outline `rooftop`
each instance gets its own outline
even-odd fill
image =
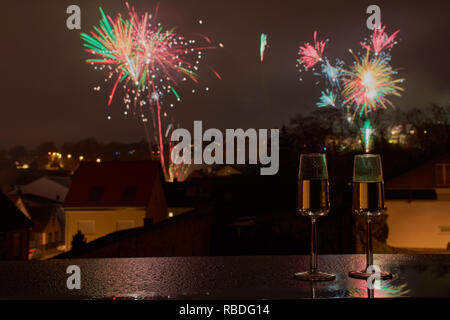
[[[73,178],[72,183],[63,205],[65,207],[117,207],[140,206],[147,206],[149,202],[152,191],[159,174],[159,162],[148,160],[146,161],[107,161],[98,163],[96,162],[82,162],[75,174]]]

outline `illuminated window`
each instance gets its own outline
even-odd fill
[[[436,186],[450,186],[450,164],[436,164],[435,167],[435,182]]]

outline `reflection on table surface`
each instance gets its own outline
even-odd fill
[[[450,255],[374,255],[374,263],[394,274],[394,278],[380,282],[379,288],[368,290],[366,281],[349,278],[348,271],[362,269],[365,265],[365,255],[321,255],[318,260],[322,271],[336,274],[336,280],[327,282],[298,281],[293,278],[294,273],[309,267],[309,256],[197,257],[94,259],[35,261],[27,262],[0,262],[0,299],[174,299],[313,299],[346,298],[393,298],[397,297],[436,298],[450,298]],[[78,265],[81,270],[81,290],[69,290],[66,286],[68,275],[65,271],[69,265]]]

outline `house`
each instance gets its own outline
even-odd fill
[[[389,230],[387,244],[394,247],[418,249],[434,249],[445,250],[450,242],[450,154],[446,154],[392,179],[386,182],[385,187],[386,192],[387,222]]]
[[[29,241],[32,224],[30,219],[29,219],[11,202],[7,196],[0,192],[0,260],[28,260],[29,245]]]
[[[80,166],[74,175],[70,189],[63,205],[66,215],[65,232],[66,236],[65,243],[67,251],[71,248],[71,240],[79,230],[84,234],[88,242],[104,236],[112,232],[144,226],[144,219],[149,223],[157,223],[168,218],[167,206],[162,184],[159,161],[126,161],[82,162]]]
[[[46,174],[28,181],[28,182],[15,185],[8,195],[11,196],[19,195],[27,207],[36,206],[41,206],[46,207],[51,206],[56,212],[60,221],[64,228],[65,222],[65,215],[61,205],[64,201],[69,189],[71,183],[71,179],[68,175],[58,176],[54,176]]]
[[[207,256],[211,254],[213,229],[213,217],[211,208],[207,207],[197,208],[184,213],[162,221],[141,227],[114,232],[90,242],[86,244],[82,250],[71,250],[53,258],[61,259],[98,258],[150,257],[199,256]]]
[[[44,176],[12,190],[8,195],[10,199],[16,206],[20,210],[32,221],[33,225],[29,246],[30,250],[30,259],[46,257],[51,254],[51,250],[64,243],[64,226],[65,216],[61,204],[60,195],[54,196],[51,190],[58,192],[64,199],[68,189],[68,182],[70,185],[70,178],[66,177],[50,177]]]
[[[30,242],[30,250],[37,252],[44,256],[47,254],[46,251],[54,249],[64,243],[63,226],[58,217],[56,208],[52,206],[36,206],[29,208],[31,219],[33,224]]]

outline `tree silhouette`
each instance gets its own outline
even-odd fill
[[[79,230],[78,231],[73,237],[71,242],[72,248],[74,251],[82,249],[86,244],[86,239],[84,234]]]

